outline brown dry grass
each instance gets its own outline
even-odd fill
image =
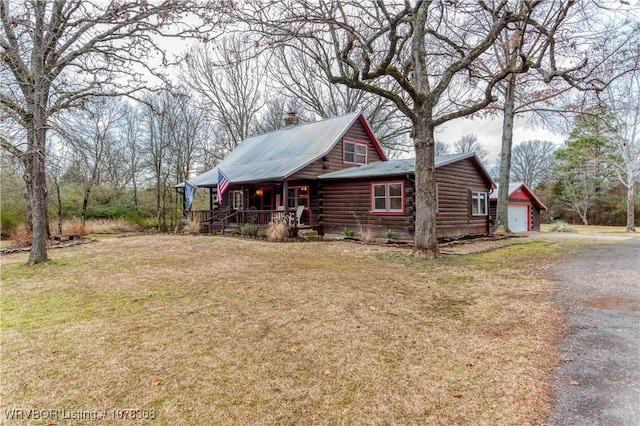
[[[32,237],[32,232],[28,230],[24,224],[19,224],[11,234],[10,236],[11,244],[16,247],[27,247],[31,245]]]
[[[537,246],[540,263],[552,250],[553,244],[534,243],[503,249],[509,261],[496,254],[449,258],[436,262],[415,260],[404,250],[339,242],[277,243],[220,237],[136,236],[56,251],[53,262],[28,269],[24,253],[2,257],[2,349],[0,370],[2,410],[20,407],[99,410],[114,408],[153,409],[162,424],[526,424],[542,421],[549,404],[549,375],[556,359],[553,343],[558,316],[546,297],[552,285],[534,273],[537,267],[526,261]]]

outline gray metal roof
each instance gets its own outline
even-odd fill
[[[244,183],[268,180],[281,180],[287,177],[328,153],[359,117],[361,113],[357,112],[312,123],[295,126],[248,138],[243,141],[214,169],[188,180],[198,186],[204,187],[217,185],[218,169],[222,171],[232,183]]]
[[[325,174],[319,176],[319,179],[365,178],[409,174],[415,173],[415,158],[403,159],[376,162],[357,167],[353,167]],[[435,162],[436,167],[440,167],[460,160],[473,157],[473,153],[466,153],[462,154],[457,154],[441,156],[436,157]]]

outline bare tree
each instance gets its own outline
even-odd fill
[[[554,163],[554,158],[555,146],[551,141],[529,140],[513,146],[511,161],[511,177],[517,181],[523,182],[529,187],[533,188],[540,182],[546,180],[550,173]]]
[[[577,102],[574,92],[600,91],[619,76],[628,72],[628,66],[611,66],[612,60],[617,61],[628,45],[638,45],[638,34],[628,30],[629,25],[623,22],[613,9],[603,10],[602,2],[592,1],[576,2],[572,0],[541,3],[540,13],[532,13],[526,2],[521,2],[522,11],[528,15],[513,34],[502,34],[494,48],[497,61],[506,63],[516,60],[521,56],[529,58],[530,73],[523,74],[511,74],[497,86],[502,95],[503,127],[501,157],[500,187],[498,198],[496,229],[508,230],[508,184],[511,176],[513,125],[515,115],[531,112],[546,115],[550,112],[557,114],[575,113],[584,110],[583,101]],[[568,94],[572,100],[555,107],[559,99],[566,99]]]
[[[145,101],[147,105],[146,116],[146,124],[147,134],[144,140],[143,150],[147,159],[147,166],[151,169],[154,187],[156,194],[156,214],[158,231],[166,231],[169,227],[178,224],[177,212],[182,211],[177,207],[170,209],[176,199],[174,198],[175,192],[172,186],[187,179],[195,167],[196,159],[201,143],[203,124],[203,114],[192,105],[189,96],[183,93],[178,95],[165,91],[159,96],[148,96]],[[167,218],[172,222],[167,224]]]
[[[118,151],[115,146],[116,132],[120,124],[119,120],[123,117],[120,103],[115,98],[93,98],[88,100],[83,108],[68,112],[60,119],[55,122],[54,127],[71,149],[78,176],[83,187],[83,198],[81,214],[81,222],[85,224],[91,191],[94,186],[99,184],[105,170],[107,159]]]
[[[435,155],[438,156],[442,156],[450,154],[449,150],[449,146],[444,142],[437,140],[436,139],[435,146]]]
[[[454,147],[455,153],[474,153],[478,157],[481,162],[484,162],[488,154],[488,152],[482,145],[478,140],[477,136],[473,134],[469,134],[462,136],[459,140],[454,143]]]
[[[265,66],[247,52],[248,39],[241,34],[226,37],[219,46],[205,44],[194,47],[188,54],[183,69],[188,77],[185,82],[202,100],[202,106],[215,129],[219,146],[217,150],[221,158],[235,148],[239,142],[251,135],[260,111],[265,103],[264,89],[266,73]]]
[[[31,0],[5,0],[0,3],[0,77],[3,83],[0,89],[0,102],[4,115],[21,125],[27,131],[27,143],[22,148],[13,144],[13,148],[20,150],[25,169],[25,179],[33,226],[33,240],[28,265],[47,261],[47,194],[45,172],[46,149],[45,144],[50,118],[61,111],[80,106],[88,96],[121,93],[131,94],[148,84],[148,75],[143,70],[153,71],[153,57],[156,53],[166,64],[166,58],[158,44],[160,38],[155,36],[209,36],[200,19],[194,18],[195,25],[181,19],[186,15],[205,14],[205,5],[189,1],[171,1],[151,2],[132,0],[107,2],[84,0],[55,0],[51,1]],[[221,6],[209,10],[219,13],[225,12]],[[213,22],[213,16],[204,16],[207,22]]]
[[[289,45],[312,58],[332,82],[375,94],[390,100],[411,122],[413,143],[416,156],[416,205],[414,253],[434,257],[439,255],[436,233],[435,141],[434,128],[451,120],[476,113],[494,102],[493,87],[508,75],[528,70],[527,58],[519,57],[504,64],[493,64],[489,72],[480,69],[479,63],[486,63],[491,47],[502,32],[512,33],[530,14],[514,8],[511,2],[458,1],[453,6],[443,2],[415,2],[301,1],[291,4],[276,1],[246,5],[242,18],[262,36],[257,42],[260,46]],[[532,11],[540,8],[540,1],[525,3]]]
[[[123,140],[124,144],[124,162],[128,176],[128,180],[131,184],[133,201],[136,215],[139,215],[138,184],[139,175],[143,168],[143,145],[142,141],[146,131],[143,121],[143,112],[139,106],[131,105],[125,105],[123,109],[123,118],[121,122],[120,136]]]
[[[268,65],[271,81],[275,82],[273,90],[295,100],[302,110],[298,111],[322,118],[327,118],[352,112],[358,111],[364,114],[386,153],[392,157],[395,151],[407,151],[406,136],[409,132],[410,128],[408,121],[397,109],[394,103],[390,100],[365,91],[354,89],[347,86],[340,86],[332,84],[325,72],[307,55],[298,49],[283,46],[270,53],[270,58]]]
[[[626,199],[626,232],[635,232],[635,185],[640,176],[640,71],[628,74],[617,81],[608,88],[604,95],[608,98],[607,102],[615,113],[615,118],[612,123],[615,129],[617,137],[613,138],[614,154],[609,161],[617,178],[627,190]]]

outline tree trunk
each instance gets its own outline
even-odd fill
[[[515,111],[514,107],[515,99],[516,75],[512,73],[507,79],[507,88],[505,96],[505,101],[503,113],[503,127],[500,169],[499,186],[497,209],[494,231],[500,230],[510,232],[508,225],[508,205],[512,148],[513,132],[513,127]]]
[[[88,184],[85,189],[84,194],[82,207],[81,214],[81,222],[83,227],[85,226],[88,207],[88,203],[91,190],[92,186],[91,184]]]
[[[63,222],[62,215],[62,210],[61,195],[59,182],[58,181],[55,177],[53,181],[55,186],[57,199],[58,215],[58,235],[62,237],[62,220]]]
[[[135,176],[135,172],[133,178],[132,182],[133,186],[132,188],[133,192],[133,198],[135,213],[136,220],[138,219],[139,215],[139,206],[137,189],[137,185]]]
[[[634,186],[633,179],[630,179],[630,183],[627,189],[627,215],[626,232],[635,232],[635,215],[634,194],[635,196],[634,190]]]
[[[48,235],[47,194],[44,162],[45,154],[44,150],[46,134],[46,121],[42,115],[35,112],[31,128],[28,132],[28,139],[29,153],[26,157],[25,162],[26,167],[25,176],[25,181],[27,186],[28,198],[32,219],[32,244],[29,259],[27,264],[31,266],[39,263],[43,263],[48,260],[47,249]]]
[[[435,152],[434,128],[429,123],[431,117],[427,114],[418,114],[413,126],[414,131],[415,163],[415,183],[416,187],[415,208],[415,230],[413,255],[424,256],[431,259],[439,257],[440,253],[437,240],[436,223],[436,211]]]

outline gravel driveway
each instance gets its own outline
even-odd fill
[[[554,411],[548,421],[555,425],[640,425],[640,238],[633,237],[612,244],[596,245],[580,249],[578,254],[567,262],[553,266],[552,276],[558,287],[556,301],[566,314],[568,326],[559,346],[561,361],[554,379]]]

